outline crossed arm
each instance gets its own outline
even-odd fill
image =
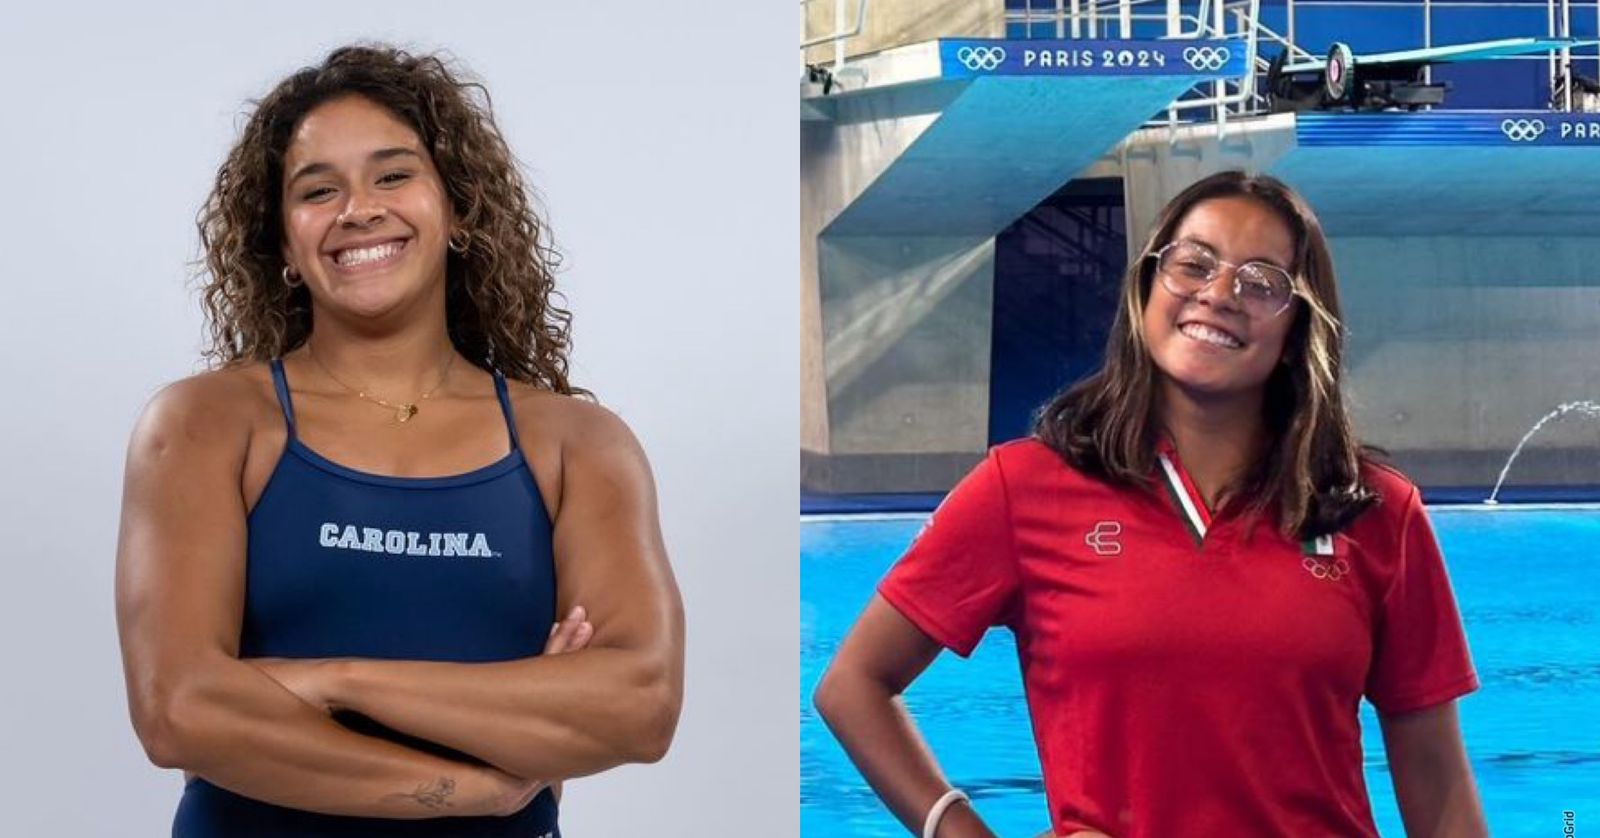
[[[683,636],[681,604],[662,548],[649,469],[630,432],[611,414],[586,405],[583,425],[563,446],[561,503],[554,526],[561,602],[585,604],[592,631],[585,648],[566,654],[489,664],[354,660],[305,661],[239,660],[237,638],[242,614],[245,514],[238,486],[249,426],[228,414],[230,399],[192,378],[159,393],[141,419],[129,451],[117,577],[118,619],[134,726],[153,763],[192,772],[236,793],[285,806],[333,814],[404,818],[514,813],[550,781],[660,757],[672,736],[681,699]],[[454,762],[349,731],[327,716],[330,706],[357,710],[388,726],[477,757],[488,765]]]
[[[347,660],[274,662],[267,671],[311,703],[333,709],[355,710],[391,728],[471,754],[516,777],[555,779],[588,775],[625,762],[654,762],[664,755],[675,725],[681,692],[681,622],[675,598],[661,595],[671,584],[663,561],[641,562],[628,557],[661,556],[653,505],[645,495],[650,481],[631,437],[617,433],[620,423],[568,456],[563,476],[562,505],[554,533],[557,556],[574,558],[561,563],[562,599],[584,604],[576,617],[595,626],[592,642],[580,652],[495,663],[461,664],[423,661]]]

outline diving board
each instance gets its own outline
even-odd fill
[[[1290,61],[1287,52],[1280,53],[1269,65],[1266,87],[1274,111],[1416,109],[1442,104],[1448,86],[1424,81],[1424,71],[1430,65],[1497,60],[1597,45],[1600,39],[1521,37],[1358,55],[1346,43],[1334,42],[1325,58]]]
[[[1363,66],[1389,64],[1436,64],[1497,59],[1531,54],[1544,53],[1599,44],[1600,40],[1589,39],[1521,37],[1479,42],[1353,56],[1355,65]],[[1327,68],[1328,60],[1324,58],[1307,60],[1283,66],[1281,72],[1292,74],[1322,72]]]

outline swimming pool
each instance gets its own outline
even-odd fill
[[[1600,818],[1600,508],[1430,508],[1448,564],[1483,687],[1460,704],[1463,731],[1492,832],[1497,836],[1561,835],[1564,810],[1576,812],[1576,835],[1586,834]],[[869,789],[811,708],[810,696],[828,660],[882,576],[919,529],[926,515],[805,520],[801,526],[801,813],[803,836],[902,836],[906,834]],[[969,792],[982,815],[1000,836],[1034,836],[1047,827],[1047,812],[1011,635],[993,630],[969,661],[944,653],[907,693],[906,700],[951,782]],[[1362,703],[1366,779],[1379,829],[1385,836],[1403,834],[1372,709]]]

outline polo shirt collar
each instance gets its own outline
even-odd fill
[[[1185,521],[1186,527],[1199,545],[1212,525],[1213,518],[1195,484],[1183,466],[1175,445],[1167,434],[1161,433],[1157,439],[1158,479]],[[1331,534],[1300,542],[1302,550],[1306,556],[1325,557],[1335,555],[1334,542]]]
[[[1212,516],[1195,484],[1182,466],[1176,447],[1165,433],[1157,439],[1158,480],[1164,487],[1182,516],[1191,534],[1198,544],[1202,542],[1212,523]]]

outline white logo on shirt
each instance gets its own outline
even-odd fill
[[[484,533],[422,533],[409,531],[387,530],[328,522],[321,525],[318,543],[323,547],[397,555],[445,557],[493,557],[499,554],[490,549]]]
[[[1122,533],[1122,526],[1120,522],[1110,521],[1100,521],[1085,535],[1085,544],[1091,548],[1099,555],[1120,555],[1122,551],[1122,546],[1116,538]]]

